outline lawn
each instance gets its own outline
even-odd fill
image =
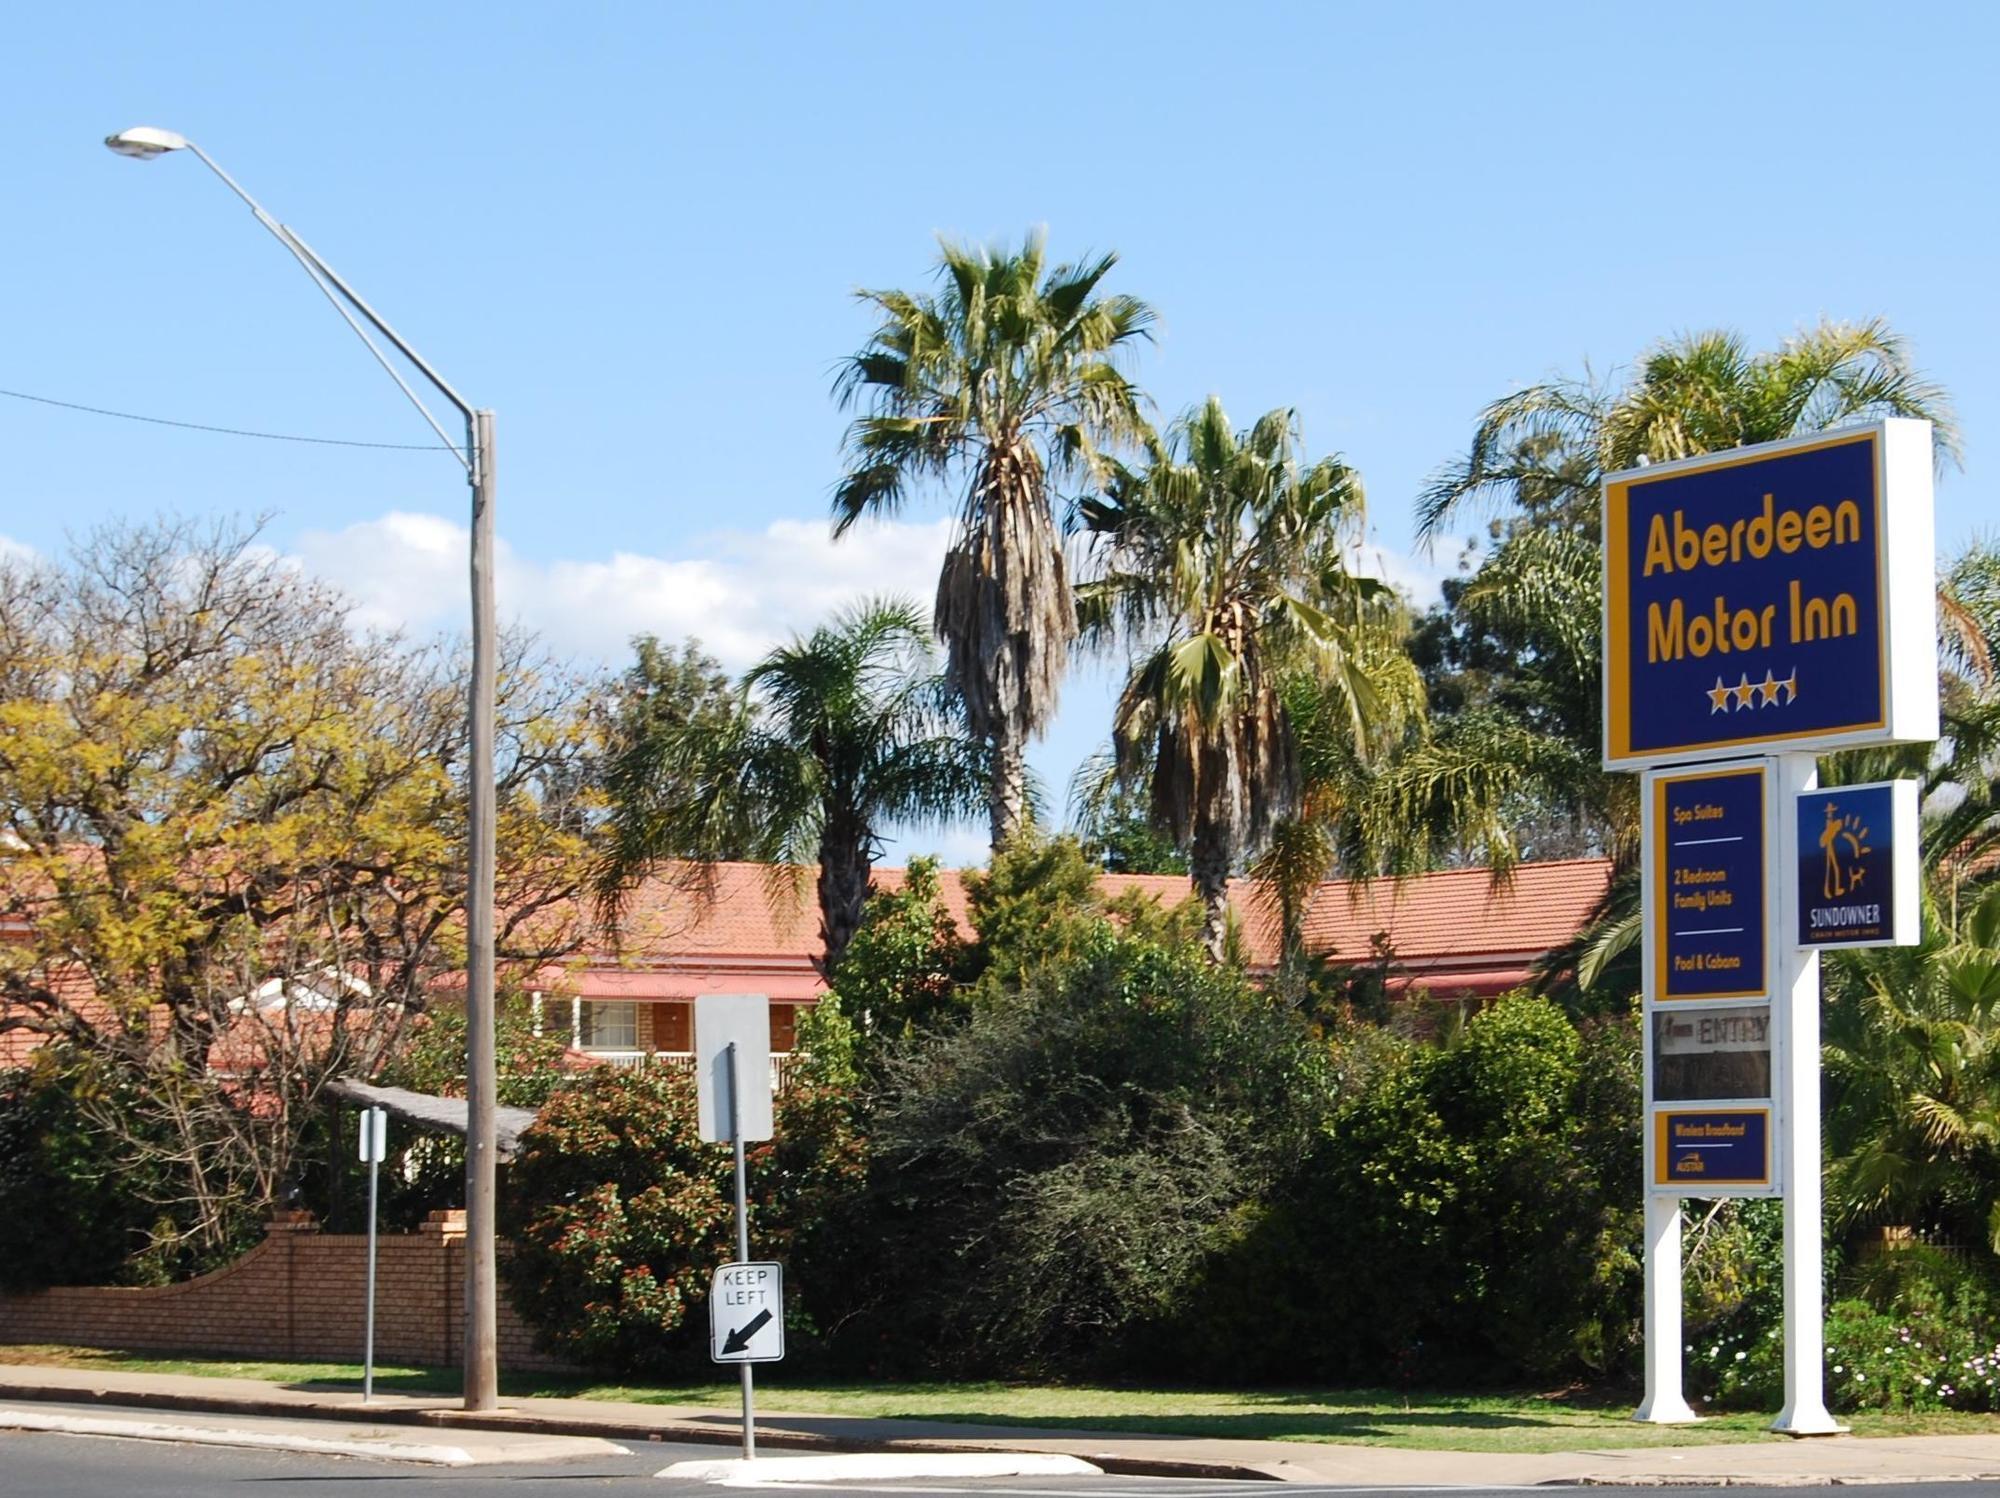
[[[1695,1427],[1650,1427],[1630,1422],[1630,1390],[1457,1394],[1368,1390],[1177,1390],[997,1383],[837,1384],[788,1380],[767,1368],[759,1373],[760,1403],[788,1413],[898,1418],[1204,1437],[1350,1443],[1403,1448],[1525,1453],[1613,1447],[1678,1446],[1780,1439],[1768,1434],[1769,1413],[1723,1413]],[[61,1347],[6,1347],[0,1360],[117,1370],[252,1378],[280,1383],[358,1387],[362,1370],[356,1364],[247,1362],[203,1357],[164,1357]],[[505,1377],[502,1390],[513,1397],[566,1397],[733,1411],[739,1397],[736,1383],[623,1384],[541,1375]],[[1857,1436],[1993,1433],[2000,1422],[1995,1416],[1958,1414],[1899,1416],[1864,1413],[1850,1417]],[[454,1370],[377,1366],[375,1387],[382,1392],[451,1394],[460,1387]]]

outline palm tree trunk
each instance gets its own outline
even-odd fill
[[[1220,963],[1223,957],[1228,917],[1228,881],[1230,860],[1227,840],[1212,828],[1202,828],[1196,832],[1190,852],[1190,876],[1193,889],[1203,905],[1202,944],[1213,962]]]
[[[817,889],[821,913],[822,954],[818,963],[822,976],[830,978],[859,927],[869,891],[872,858],[867,837],[829,833],[821,842]]]
[[[1003,723],[995,733],[992,775],[989,792],[990,837],[992,849],[996,852],[1008,842],[1024,823],[1026,815],[1025,739]]]

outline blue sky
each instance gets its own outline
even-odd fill
[[[823,532],[843,420],[828,398],[831,367],[868,333],[852,289],[921,281],[938,231],[986,240],[1046,223],[1055,255],[1117,248],[1116,283],[1160,308],[1161,340],[1135,370],[1167,417],[1213,390],[1241,420],[1293,404],[1314,450],[1338,449],[1365,474],[1383,565],[1419,588],[1453,557],[1411,558],[1410,501],[1429,473],[1464,445],[1482,403],[1547,374],[1622,365],[1666,333],[1727,325],[1764,347],[1816,318],[1886,316],[1958,402],[1967,462],[1940,485],[1939,542],[1954,547],[1992,517],[2000,450],[1993,63],[2000,10],[1941,4],[1903,22],[1878,5],[921,6],[347,5],[321,16],[284,6],[32,6],[11,15],[1,102],[7,218],[0,388],[217,425],[385,441],[422,441],[426,431],[276,245],[194,161],[121,162],[98,144],[113,129],[153,122],[193,136],[366,293],[471,399],[499,410],[503,603],[565,649],[615,660],[633,628],[699,632],[735,664],[851,593],[892,587],[928,599],[942,506],[831,548]],[[238,441],[0,401],[0,538],[43,552],[102,519],[161,511],[272,513],[271,541],[354,590],[373,616],[431,629],[459,617],[464,489],[447,457]],[[1106,724],[1103,672],[1083,674],[1037,764],[1057,794]]]

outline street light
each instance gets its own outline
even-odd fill
[[[495,1216],[494,868],[495,640],[493,566],[494,412],[472,407],[294,232],[273,217],[193,142],[174,132],[142,125],[108,137],[105,145],[120,155],[146,161],[182,149],[196,156],[240,199],[292,255],[465,468],[472,491],[471,558],[472,677],[469,705],[470,760],[467,922],[467,1251],[464,1328],[464,1408],[485,1411],[497,1407]],[[362,319],[386,340],[461,414],[466,428],[462,444],[448,433],[370,335]]]

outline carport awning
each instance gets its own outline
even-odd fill
[[[400,1088],[378,1086],[339,1076],[326,1083],[327,1090],[340,1098],[367,1106],[380,1106],[394,1116],[424,1129],[465,1135],[468,1127],[468,1104],[465,1099],[443,1097]],[[496,1147],[499,1159],[511,1159],[518,1149],[521,1134],[538,1117],[534,1109],[496,1105]]]

